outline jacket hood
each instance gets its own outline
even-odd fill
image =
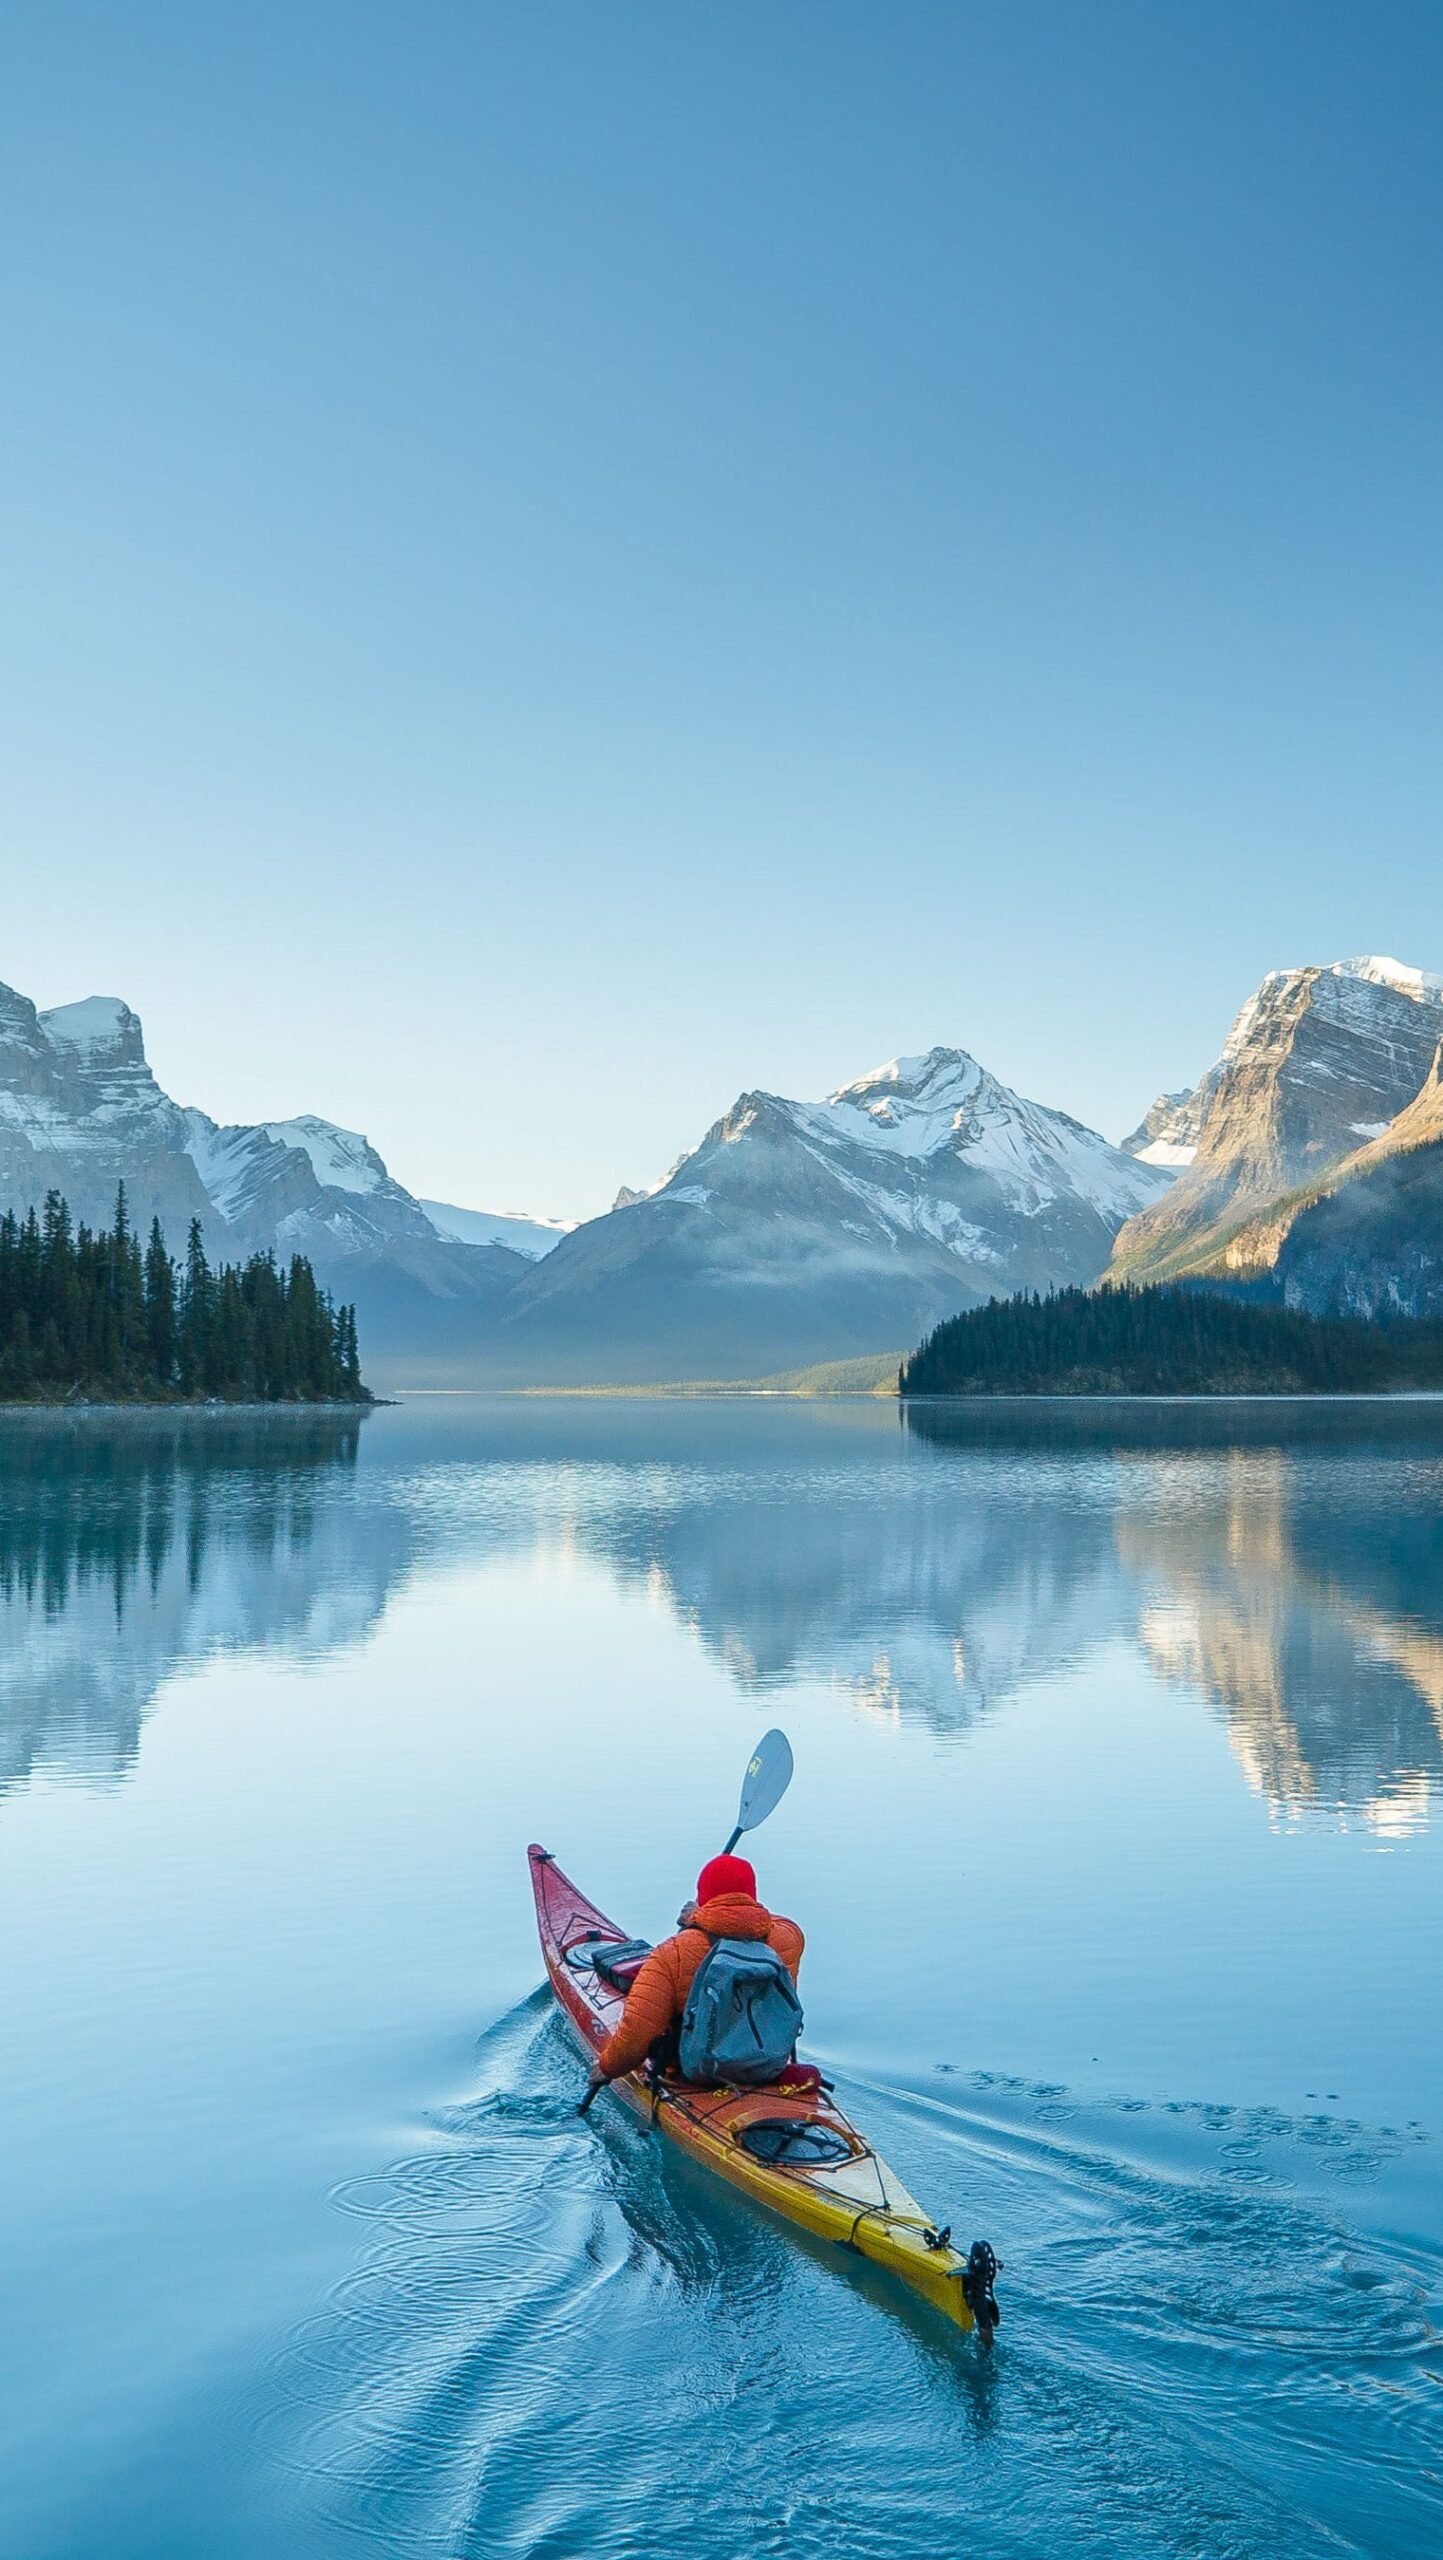
[[[712,1898],[697,1908],[692,1924],[715,1936],[748,1939],[765,1939],[771,1923],[771,1915],[758,1901],[744,1894],[725,1894]]]

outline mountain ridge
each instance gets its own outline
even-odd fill
[[[124,1180],[137,1226],[159,1217],[174,1252],[197,1217],[212,1257],[303,1253],[325,1283],[358,1305],[369,1373],[383,1383],[574,1383],[773,1374],[866,1355],[992,1290],[1057,1285],[1100,1268],[1122,1218],[1156,1197],[1167,1181],[1070,1117],[1016,1095],[962,1049],[941,1047],[891,1061],[812,1103],[748,1089],[658,1183],[577,1229],[426,1203],[405,1189],[363,1135],[312,1113],[231,1125],[165,1095],[147,1063],[140,1017],[119,998],[88,998],[45,1014],[8,988],[0,992],[0,1200],[22,1210],[60,1189],[78,1219],[100,1225]]]
[[[1193,1087],[1160,1096],[1122,1146],[1004,1085],[966,1049],[940,1045],[891,1060],[809,1102],[748,1086],[656,1184],[618,1190],[612,1210],[575,1227],[417,1198],[360,1133],[312,1113],[232,1125],[170,1099],[149,1069],[140,1019],[119,997],[92,997],[42,1013],[16,990],[0,987],[0,1205],[24,1208],[61,1189],[78,1219],[104,1224],[123,1179],[137,1227],[159,1215],[174,1251],[197,1216],[212,1257],[301,1253],[361,1314],[368,1368],[383,1384],[570,1385],[755,1379],[872,1355],[986,1299],[1122,1279],[1188,1278],[1276,1292],[1316,1312],[1364,1305],[1430,1313],[1443,1282],[1443,1028],[1443,978],[1378,956],[1271,971],[1237,1011],[1217,1059]]]

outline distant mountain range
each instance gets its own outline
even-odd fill
[[[1190,1091],[1162,1095],[1123,1147],[1006,1087],[958,1047],[896,1060],[813,1104],[749,1090],[651,1190],[621,1189],[610,1212],[579,1227],[416,1197],[362,1137],[315,1115],[229,1127],[166,1096],[149,1069],[138,1016],[119,999],[93,998],[42,1014],[22,995],[0,986],[0,1207],[29,1208],[54,1187],[92,1224],[108,1219],[122,1179],[138,1226],[159,1215],[174,1250],[198,1217],[212,1257],[301,1252],[358,1310],[368,1377],[377,1385],[588,1384],[755,1377],[914,1345],[941,1318],[998,1295],[1125,1278],[1200,1277],[1320,1311],[1443,1313],[1443,981],[1389,960],[1369,959],[1272,973],[1239,1013],[1217,1062]]]

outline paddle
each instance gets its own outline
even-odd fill
[[[747,1766],[742,1783],[736,1824],[727,1842],[724,1854],[730,1854],[742,1834],[758,1827],[777,1806],[791,1781],[794,1767],[792,1751],[784,1733],[774,1728],[764,1735]],[[578,2115],[585,2116],[604,2083],[598,2083],[589,2089],[577,2109]]]
[[[793,1774],[793,1756],[786,1735],[779,1729],[773,1729],[764,1735],[746,1769],[741,1790],[737,1822],[726,1844],[725,1854],[731,1854],[742,1834],[759,1826],[773,1811],[788,1787]]]

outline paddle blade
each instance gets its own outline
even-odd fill
[[[742,1785],[734,1839],[742,1833],[754,1829],[770,1815],[785,1792],[793,1774],[793,1757],[787,1737],[778,1729],[772,1729],[763,1737],[747,1767]]]

